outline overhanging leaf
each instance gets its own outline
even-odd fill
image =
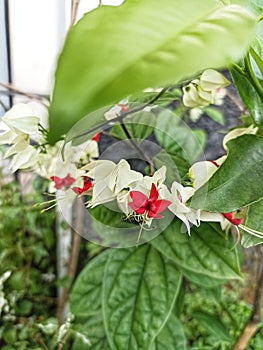
[[[199,228],[193,227],[191,229],[191,237],[186,232],[182,233],[181,231],[182,223],[178,220],[174,220],[164,232],[150,243],[163,254],[185,270],[188,270],[193,273],[200,274],[222,280],[227,279],[240,277],[239,266],[236,250],[234,248],[234,241],[230,238],[226,239],[225,234],[220,228],[220,224],[213,224],[203,223]]]
[[[102,285],[105,266],[111,250],[107,250],[89,262],[87,266],[80,273],[75,283],[70,296],[70,311],[75,315],[74,327],[77,331],[85,335],[89,340],[91,345],[89,347],[81,342],[81,340],[76,340],[72,349],[77,350],[87,348],[91,350],[110,350],[104,328],[102,312]]]
[[[113,250],[107,264],[105,271],[103,305],[105,326],[110,346],[115,350],[127,350],[148,349],[168,319],[172,310],[181,282],[181,276],[172,262],[168,261],[154,248],[150,245],[143,245],[138,248]]]
[[[50,128],[48,139],[50,143],[54,143],[64,134],[79,120],[89,113],[99,108],[120,100],[124,97],[138,92],[149,86],[158,86],[172,82],[177,82],[184,77],[193,75],[199,71],[209,67],[221,67],[239,59],[251,40],[255,29],[255,19],[248,14],[243,8],[237,5],[219,7],[213,0],[203,0],[199,3],[195,0],[182,1],[178,0],[163,0],[162,2],[149,0],[140,1],[136,0],[130,0],[118,7],[102,6],[87,14],[70,30],[58,62],[49,118]]]
[[[263,172],[263,139],[254,135],[244,135],[227,142],[228,152],[228,156],[226,160],[212,176],[208,183],[208,187],[205,185],[196,192],[191,202],[191,206],[214,212],[231,212],[246,206],[263,198],[262,174]]]

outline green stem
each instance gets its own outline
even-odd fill
[[[141,238],[144,227],[145,221],[146,223],[147,212],[148,211],[146,211],[143,218],[143,221],[140,226],[140,230],[136,241],[136,248],[137,248],[140,241],[140,237]]]
[[[247,72],[247,77],[255,89],[259,96],[262,101],[263,101],[263,89],[253,71],[250,59],[250,55],[248,52],[244,59],[246,74]]]

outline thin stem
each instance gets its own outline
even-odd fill
[[[152,161],[142,150],[136,143],[132,138],[125,124],[121,124],[121,126],[124,132],[132,146],[134,147],[144,160],[148,163],[150,167],[150,172],[153,176],[155,169],[154,165]]]
[[[263,267],[261,264],[259,267],[259,271],[257,283],[255,292],[254,297],[253,307],[253,311],[250,318],[248,322],[243,329],[237,341],[232,348],[232,350],[243,350],[247,349],[247,345],[250,340],[255,334],[259,328],[259,324],[261,320],[261,307],[263,295]],[[260,250],[261,258],[262,258],[262,249],[260,246]],[[259,259],[260,262],[262,259]]]
[[[36,335],[36,339],[39,344],[40,346],[41,344],[41,347],[45,350],[49,350],[48,348],[41,337],[40,333],[37,333]]]
[[[70,27],[71,27],[75,24],[77,16],[78,9],[80,1],[81,0],[72,0],[71,5],[71,18]]]
[[[0,86],[1,86],[15,93],[16,94],[25,96],[31,99],[33,99],[37,100],[41,103],[46,107],[48,108],[48,105],[42,100],[46,100],[46,99],[37,94],[28,93],[21,90],[8,83],[6,83],[0,82]]]
[[[140,229],[139,233],[137,237],[136,244],[136,248],[137,248],[141,238],[144,227],[144,225],[146,221],[147,215],[147,210],[144,214],[142,223],[140,225]]]
[[[74,137],[74,139],[82,137],[88,134],[96,131],[100,129],[105,128],[113,123],[122,122],[124,118],[128,116],[129,115],[136,113],[153,104],[166,92],[169,87],[165,87],[151,100],[147,103],[140,107],[136,108],[135,109],[126,111],[122,113],[117,117],[108,121],[108,120],[94,127],[89,129],[89,130],[82,133]]]

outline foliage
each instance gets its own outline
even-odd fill
[[[57,65],[53,95],[49,111],[49,127],[24,104],[13,107],[3,118],[4,130],[0,137],[0,143],[11,145],[4,157],[12,157],[11,170],[30,169],[49,180],[49,192],[55,193],[55,201],[64,216],[68,208],[74,208],[74,200],[82,205],[78,215],[83,219],[82,226],[72,227],[87,239],[104,246],[87,264],[79,275],[70,293],[70,309],[72,314],[60,328],[57,324],[51,327],[53,338],[45,340],[50,347],[53,341],[63,346],[67,338],[71,341],[73,350],[96,349],[126,350],[199,349],[226,349],[232,346],[249,317],[248,305],[239,303],[238,315],[224,304],[230,302],[222,286],[228,281],[241,279],[240,265],[237,244],[240,236],[245,247],[262,243],[262,224],[260,214],[263,195],[261,183],[263,142],[262,137],[263,70],[261,32],[254,15],[239,5],[225,5],[223,1],[165,0],[160,2],[128,0],[120,7],[101,6],[85,16],[70,29]],[[11,241],[4,240],[2,259],[3,274],[10,270],[11,276],[4,275],[6,288],[17,288],[21,292],[14,307],[15,317],[25,317],[33,311],[38,315],[42,310],[23,294],[28,287],[32,296],[40,292],[39,286],[30,280],[31,275],[40,280],[42,269],[47,268],[48,251],[54,243],[51,231],[38,228],[39,214],[22,206],[15,196],[11,203],[14,208],[5,215],[5,201],[3,207],[3,231]],[[211,118],[222,124],[224,119],[212,105],[220,105],[230,82],[213,68],[230,68],[234,82],[249,114],[238,127],[226,134],[224,140],[225,156],[213,161],[202,160],[206,139],[203,130],[191,130],[184,121],[193,118],[193,114],[206,112]],[[6,343],[17,345],[17,330],[4,323],[3,338]],[[106,135],[111,139],[111,146],[102,153],[100,138]],[[47,337],[52,320],[38,326]],[[15,243],[10,233],[16,231],[19,239]],[[253,9],[258,15],[259,5],[253,1]],[[14,260],[10,262],[10,255],[16,254]],[[43,310],[45,318],[49,310]]]

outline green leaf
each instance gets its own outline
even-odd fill
[[[227,142],[228,152],[228,156],[226,160],[214,174],[208,182],[196,191],[191,202],[191,206],[198,208],[214,212],[231,212],[246,206],[263,198],[262,174],[263,170],[263,139],[254,135],[244,135]]]
[[[103,305],[105,326],[109,342],[113,350],[127,350],[148,349],[168,319],[174,304],[181,282],[181,276],[172,262],[166,260],[164,256],[156,250],[150,245],[143,245],[138,248],[113,250],[107,264],[104,280],[104,288]]]
[[[208,313],[203,311],[195,311],[192,316],[193,318],[198,320],[202,326],[206,329],[207,332],[213,335],[214,339],[217,341],[224,341],[231,342],[232,340],[231,335],[230,337],[229,332],[225,325],[218,319],[219,315],[213,314]]]
[[[203,134],[201,135],[199,131],[194,131],[182,122],[180,118],[174,114],[165,111],[158,115],[156,126],[154,133],[157,140],[161,147],[170,155],[178,155],[186,160],[190,164],[197,160],[203,150],[203,143],[204,141]]]
[[[70,310],[75,315],[74,328],[79,332],[85,335],[90,341],[91,345],[88,349],[93,350],[110,350],[107,340],[103,322],[102,307],[102,285],[105,267],[111,250],[106,250],[88,263],[88,264],[80,273],[73,287],[70,297]],[[81,340],[76,340],[73,346],[72,350],[78,350],[87,349],[87,346],[82,344]]]
[[[221,125],[224,125],[225,123],[225,119],[223,113],[219,110],[215,108],[211,107],[205,107],[204,110],[207,115],[213,120]]]
[[[165,231],[165,232],[153,240],[151,244],[169,259],[170,259],[185,270],[189,270],[190,272],[207,276],[217,279],[222,280],[240,277],[239,264],[237,254],[234,245],[233,239],[230,238],[226,239],[225,234],[221,229],[219,224],[202,223],[199,228],[192,226],[190,237],[186,232],[182,232],[182,222],[175,219]]]
[[[262,114],[263,106],[263,102],[255,89],[246,76],[242,74],[237,70],[232,68],[231,73],[232,77],[237,89],[240,96],[243,102],[250,114],[254,121],[257,125],[263,125],[263,119]]]
[[[241,243],[245,248],[257,245],[263,243],[263,223],[262,219],[263,205],[263,200],[261,200],[257,202],[252,204],[248,207],[245,224],[244,225],[248,228],[262,233],[262,238],[254,236],[244,231],[242,231],[242,238]]]
[[[160,333],[157,337],[155,341],[152,345],[149,350],[182,350],[186,350],[186,341],[183,327],[181,323],[176,316],[172,313],[169,318],[169,319]]]
[[[63,49],[59,58],[55,78],[55,82],[49,116],[50,132],[47,138],[51,144],[55,142],[64,134],[79,120],[89,113],[109,104],[114,103],[131,94],[135,94],[150,86],[154,87],[179,81],[209,67],[220,67],[228,65],[242,56],[254,34],[256,20],[241,7],[236,5],[219,7],[213,0],[203,0],[199,3],[195,0],[182,1],[178,0],[164,0],[153,4],[151,0],[128,0],[123,5],[114,7],[102,6],[88,13],[75,25],[70,29]]]

